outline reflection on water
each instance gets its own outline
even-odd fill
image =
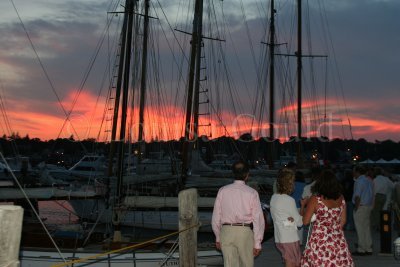
[[[78,223],[78,217],[76,216],[72,207],[68,202],[64,200],[58,201],[40,201],[39,204],[40,217],[46,219],[46,224],[61,224]]]

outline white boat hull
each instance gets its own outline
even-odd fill
[[[169,230],[174,231],[179,230],[179,217],[178,210],[160,210],[153,209],[149,210],[129,210],[121,211],[121,218],[120,225],[122,226],[139,227],[149,229]],[[103,200],[74,200],[69,201],[76,213],[81,218],[92,221],[96,221],[100,223],[112,223],[112,208],[106,208]],[[202,226],[199,230],[201,232],[210,232],[212,231],[211,227],[212,209],[208,211],[199,211],[198,214],[199,220]]]
[[[84,262],[74,264],[75,267],[81,266],[112,267],[114,266],[119,267],[130,267],[134,266],[139,267],[151,267],[174,266],[179,266],[179,252],[174,253],[169,257],[167,250],[165,252],[132,252],[124,254],[112,254],[104,256]],[[26,249],[20,251],[20,259],[21,267],[49,267],[58,264],[64,263],[64,261],[57,252],[41,250],[30,250]],[[221,253],[211,249],[203,251],[203,250],[198,251],[198,266],[223,266],[223,261]],[[68,261],[85,258],[99,254],[94,252],[69,252],[63,253],[63,257]]]

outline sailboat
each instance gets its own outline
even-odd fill
[[[185,131],[183,144],[181,170],[175,174],[163,172],[159,168],[165,165],[171,169],[170,160],[160,162],[159,160],[150,161],[142,158],[143,150],[144,118],[146,79],[146,51],[147,29],[149,22],[145,19],[149,15],[144,15],[143,45],[142,56],[140,88],[139,130],[138,139],[140,143],[138,147],[136,173],[127,175],[122,167],[122,157],[118,154],[117,170],[116,177],[119,177],[113,186],[125,196],[120,199],[121,214],[118,218],[118,223],[122,226],[131,226],[162,230],[178,230],[178,201],[176,193],[179,188],[207,186],[206,195],[200,195],[198,200],[199,206],[199,219],[203,226],[199,231],[204,232],[211,232],[210,224],[215,195],[220,187],[232,181],[230,170],[216,172],[202,161],[197,150],[190,145],[195,143],[192,139],[199,136],[199,105],[201,62],[202,34],[202,10],[203,1],[199,0],[195,2],[194,24],[192,29],[191,54],[189,62],[189,76],[185,123]],[[113,205],[101,199],[83,201],[75,200],[70,203],[80,218],[101,223],[111,223],[116,220],[113,215]],[[119,122],[117,107],[122,106],[122,115],[127,113],[127,104],[121,95],[126,97],[127,93],[125,88],[122,93],[116,93],[114,108],[114,124],[111,139],[115,141],[118,127],[120,129],[119,140],[125,140],[125,114]],[[111,176],[112,160],[114,151],[124,151],[125,147],[122,141],[111,143],[109,166],[109,176]],[[119,66],[125,65],[124,70],[129,70],[129,62],[120,61]],[[265,179],[260,177],[258,181],[265,184]],[[116,82],[128,86],[127,81]],[[120,67],[119,76],[125,77]],[[212,179],[213,176],[226,177],[224,178]],[[200,173],[200,175],[190,175]],[[111,195],[116,193],[111,191]],[[121,123],[120,127],[117,123]]]
[[[57,239],[53,236],[43,237],[42,241],[46,241],[50,244],[49,248],[43,247],[22,247],[20,255],[21,265],[34,267],[38,266],[69,265],[68,260],[74,262],[74,266],[133,266],[145,267],[160,266],[172,266],[179,265],[179,255],[176,244],[171,244],[168,240],[171,234],[155,238],[150,241],[142,242],[140,250],[130,249],[124,251],[123,247],[135,247],[130,240],[122,236],[122,223],[127,222],[126,226],[135,226],[139,223],[143,226],[162,223],[167,230],[176,229],[178,223],[177,212],[173,210],[172,217],[168,215],[168,211],[159,213],[157,210],[171,202],[176,207],[175,198],[169,200],[167,196],[163,198],[163,203],[156,203],[152,206],[152,198],[144,200],[144,204],[135,200],[136,196],[129,200],[126,196],[131,188],[127,187],[127,182],[123,180],[126,174],[123,165],[126,141],[126,124],[128,105],[129,75],[131,68],[131,57],[133,38],[134,21],[138,14],[137,8],[138,2],[134,0],[126,0],[123,13],[124,17],[123,28],[121,35],[120,57],[116,87],[113,128],[108,166],[109,177],[105,181],[109,188],[105,199],[98,201],[89,197],[84,200],[71,200],[70,202],[78,214],[82,211],[83,216],[86,207],[95,204],[96,211],[92,210],[97,223],[104,219],[108,223],[112,222],[113,230],[104,232],[95,243],[92,234],[97,224],[95,224],[85,239],[79,234],[72,234],[72,240],[76,240],[71,249],[65,249],[67,238]],[[214,248],[211,239],[204,247],[199,247],[197,255],[197,262],[201,265],[217,265],[222,263],[222,254]],[[144,20],[146,36],[146,27],[148,27],[150,0],[144,0],[145,9]],[[129,202],[133,202],[133,212],[125,214],[124,209],[129,206]],[[148,209],[153,209],[159,220],[154,220],[154,216],[148,215]],[[212,202],[198,204],[213,207],[213,199],[205,199]],[[143,37],[143,43],[144,51],[146,44],[146,37]],[[143,63],[141,72],[145,73],[145,63]],[[137,181],[132,182],[133,188],[137,187]],[[78,259],[86,259],[81,263],[75,262]],[[151,182],[150,178],[146,175],[146,182]],[[115,157],[117,159],[115,168],[113,165]],[[142,60],[147,61],[144,53]],[[108,237],[113,236],[113,243]],[[120,132],[117,137],[117,128]],[[160,176],[153,178],[159,180]],[[201,221],[202,211],[199,215]],[[142,212],[142,217],[137,216]],[[146,86],[142,83],[142,89]],[[143,112],[139,116],[143,118]],[[120,103],[122,107],[119,112]],[[78,209],[83,206],[83,210]],[[116,245],[119,249],[114,249]]]

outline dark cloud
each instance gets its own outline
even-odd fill
[[[95,48],[101,38],[107,21],[112,15],[106,13],[112,9],[110,1],[77,1],[48,1],[16,3],[22,19],[48,76],[43,71],[20,24],[15,18],[0,24],[0,62],[14,71],[3,77],[7,99],[12,103],[20,102],[23,110],[54,115],[63,116],[63,111],[57,103],[57,96],[60,100],[71,99],[70,92],[77,89],[85,82],[85,89],[96,95],[106,90],[103,80],[108,62],[108,40],[112,40],[114,28],[110,28],[110,39],[106,36],[102,49],[95,56]],[[399,122],[400,107],[392,99],[398,99],[400,79],[398,73],[400,38],[398,33],[400,1],[356,0],[312,1],[309,9],[304,10],[304,20],[309,16],[311,21],[323,18],[322,22],[304,24],[304,53],[328,54],[328,72],[340,73],[339,78],[329,77],[327,92],[330,98],[336,98],[338,105],[347,105],[350,117],[366,118],[385,121],[394,124]],[[224,19],[224,26],[205,28],[206,36],[223,38],[225,42],[217,45],[214,41],[205,40],[205,51],[213,51],[219,60],[218,67],[230,76],[229,80],[219,82],[230,85],[230,90],[223,89],[220,85],[210,86],[210,90],[219,90],[219,103],[213,102],[216,109],[226,109],[243,114],[255,114],[261,102],[261,92],[257,90],[261,78],[260,67],[264,59],[266,37],[269,8],[264,1],[241,1],[224,2],[224,13],[219,13],[219,19]],[[152,21],[161,36],[167,31],[170,44],[161,37],[152,37],[159,46],[158,55],[152,55],[154,62],[161,59],[164,70],[161,85],[165,91],[165,99],[169,99],[171,103],[183,106],[188,66],[189,36],[175,32],[173,37],[169,27],[190,32],[193,18],[193,14],[186,14],[185,19],[179,20],[174,12],[193,12],[193,6],[189,0],[184,8],[172,0],[152,2],[153,8],[158,9],[160,4],[165,12],[157,12],[160,22]],[[295,1],[277,1],[277,28],[278,42],[288,42],[286,46],[280,48],[280,52],[293,54],[296,50]],[[311,86],[313,81],[320,84],[325,76],[325,60],[315,59],[313,65],[304,60],[304,98],[323,98],[325,93],[324,85]],[[285,89],[286,97],[295,105],[295,59],[281,58],[280,73],[284,73],[283,64],[291,61],[291,74],[292,89]],[[26,15],[30,5],[43,4],[46,10],[55,10],[36,17]],[[308,28],[312,32],[317,31],[310,44],[307,39]],[[217,51],[219,45],[224,48],[226,54],[224,59]],[[371,128],[367,126],[357,126],[357,130],[368,132]],[[277,84],[283,80],[283,74],[277,74]],[[13,8],[2,3],[0,7],[4,10]],[[90,66],[91,75],[86,79],[85,74]],[[95,65],[91,66],[89,61],[96,56]],[[53,85],[57,95],[52,90],[48,77]],[[176,40],[180,41],[180,48],[176,48]],[[342,106],[339,115],[346,114]],[[164,13],[171,25],[167,25]],[[283,102],[282,96],[278,96],[279,102]],[[315,75],[310,76],[312,67]],[[215,3],[215,9],[222,3]],[[205,16],[205,21],[213,19]],[[187,54],[184,58],[181,49]],[[176,54],[172,57],[170,49]],[[162,23],[163,29],[156,23]],[[344,93],[345,103],[341,97]],[[178,64],[183,64],[180,70]]]

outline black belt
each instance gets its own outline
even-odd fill
[[[252,223],[223,223],[223,225],[234,226],[241,226],[248,227],[252,227]]]

